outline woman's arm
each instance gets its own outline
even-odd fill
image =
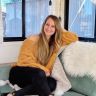
[[[78,41],[78,37],[75,33],[67,31],[66,32],[62,32],[62,45],[67,45],[73,42]]]
[[[65,45],[67,45],[78,40],[78,36],[74,33],[70,32],[62,32],[62,46]],[[48,63],[46,67],[50,70],[52,70],[52,68],[56,59],[56,58],[58,55],[59,49],[61,48],[57,48],[56,51],[55,49],[51,57],[50,58]]]

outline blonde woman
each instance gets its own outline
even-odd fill
[[[20,53],[17,64],[14,65],[10,71],[9,77],[9,81],[14,85],[15,84],[19,85],[22,89],[18,90],[19,91],[14,92],[14,96],[19,96],[30,95],[28,94],[32,95],[49,96],[49,94],[55,90],[57,82],[56,81],[52,76],[51,78],[51,74],[53,67],[54,62],[56,58],[58,52],[61,46],[67,45],[78,40],[78,38],[74,33],[66,31],[63,30],[61,26],[60,21],[57,17],[53,15],[49,15],[45,20],[42,27],[41,32],[40,34],[35,36],[31,36],[25,40],[24,41],[23,45],[22,45]],[[11,96],[13,96],[12,93]]]

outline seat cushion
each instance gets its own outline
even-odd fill
[[[76,91],[76,92],[84,94],[88,96],[96,96],[96,81],[93,81],[91,77],[86,76],[82,77],[71,77],[71,76],[67,74],[68,78],[71,83],[72,87],[72,90]]]
[[[9,85],[5,85],[5,86],[0,87],[0,92],[3,93],[12,92],[13,90]]]
[[[0,80],[8,80],[9,74],[9,73],[11,66],[7,64],[6,65],[4,64],[5,65],[0,65]],[[0,92],[3,93],[9,92],[13,90],[7,85],[3,85],[5,86],[0,86]]]
[[[12,66],[8,65],[3,64],[5,65],[0,65],[0,80],[7,80],[9,76],[9,72],[11,67]]]
[[[70,91],[66,92],[65,93],[63,96],[85,96],[87,95],[80,94],[76,92]]]

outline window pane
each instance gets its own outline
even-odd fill
[[[49,4],[49,0],[26,0],[26,17],[25,15],[26,19],[25,21],[26,23],[26,29],[25,27],[26,31],[26,36],[37,34],[39,33],[41,28],[41,23],[42,25],[43,21],[45,18],[49,13],[48,9],[49,5],[47,4]]]
[[[3,20],[4,33],[4,37],[21,37],[22,35],[22,1],[20,0],[1,0],[1,6],[2,10]]]
[[[95,5],[90,1],[92,0],[70,0],[69,5],[69,27],[68,25],[69,29],[70,30],[75,32],[80,36],[78,37],[83,37],[94,38],[94,34],[95,22]]]

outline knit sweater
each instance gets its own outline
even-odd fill
[[[57,56],[57,53],[53,53],[50,58],[48,64],[45,66],[41,65],[38,60],[36,54],[37,49],[38,51],[38,45],[37,44],[38,38],[32,37],[31,39],[29,38],[25,39],[21,48],[17,63],[14,65],[16,66],[31,67],[39,68],[45,71],[46,73],[46,71],[49,72],[47,71],[51,72],[52,70],[51,71],[52,68],[51,67],[54,63]],[[62,46],[68,45],[69,44],[78,40],[78,39],[77,35],[71,32],[66,31],[68,32],[63,32],[62,35],[62,39],[61,39],[63,43],[62,42]]]

